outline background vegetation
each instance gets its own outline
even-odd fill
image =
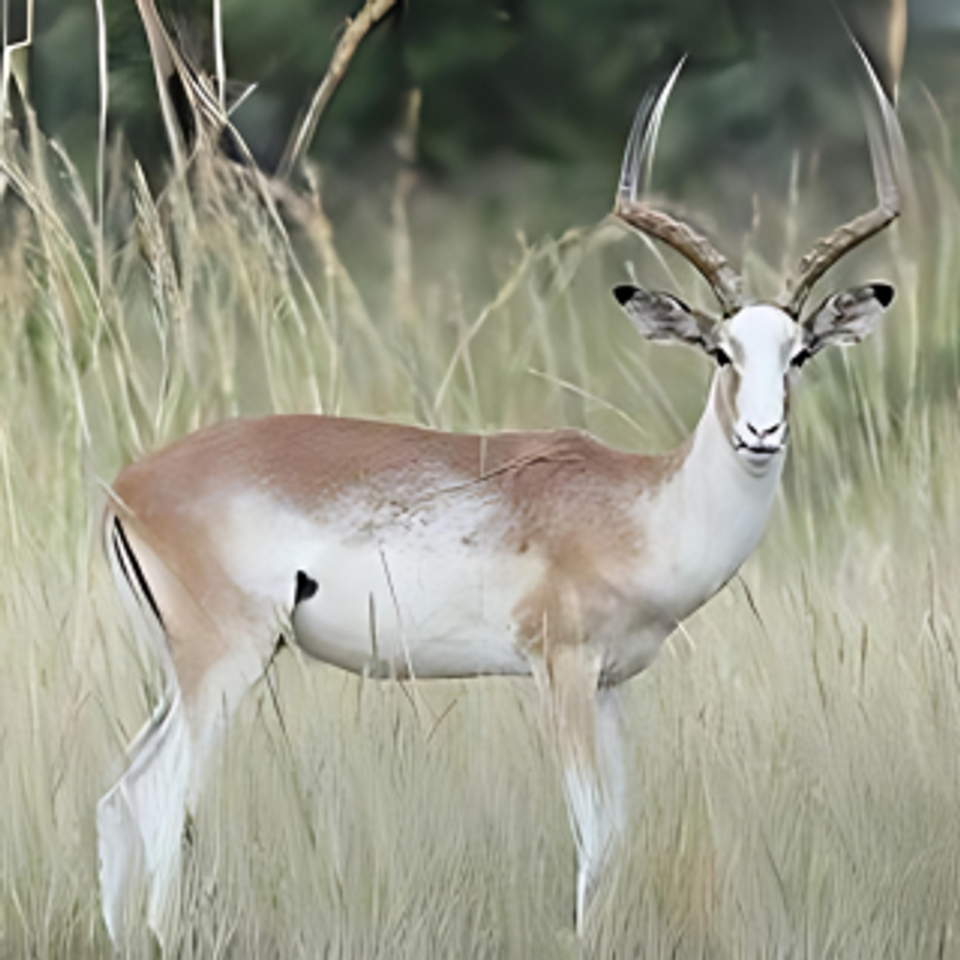
[[[654,183],[744,261],[755,291],[772,293],[783,270],[822,231],[873,202],[864,139],[845,43],[831,13],[747,4],[411,3],[367,38],[321,125],[313,160],[281,222],[245,171],[204,150],[181,178],[172,174],[142,29],[134,5],[108,7],[111,131],[101,206],[97,186],[97,42],[95,8],[72,1],[37,10],[37,41],[27,60],[30,108],[13,97],[0,162],[0,753],[5,777],[0,835],[0,956],[96,957],[109,953],[97,896],[93,807],[157,696],[157,671],[120,616],[99,547],[102,486],[127,459],[221,416],[322,409],[464,429],[577,424],[626,449],[667,449],[696,423],[710,370],[688,353],[636,342],[608,293],[628,273],[707,305],[707,293],[681,262],[599,221],[608,210],[629,118],[641,92],[682,49],[694,52],[667,117]],[[917,196],[902,224],[831,273],[830,286],[885,276],[899,288],[881,334],[854,353],[832,352],[813,363],[795,402],[794,440],[783,493],[765,543],[738,580],[687,624],[648,673],[627,685],[631,827],[604,889],[585,952],[594,956],[960,957],[960,667],[957,652],[960,503],[960,397],[957,22],[950,7],[929,1],[913,8],[900,108],[912,154]],[[503,680],[405,685],[365,682],[287,654],[246,705],[197,824],[175,956],[572,957],[573,845],[529,684]],[[276,164],[291,123],[325,66],[347,5],[225,3],[229,72],[264,82],[235,119],[264,169]],[[209,9],[182,5],[163,9],[208,68]],[[419,127],[404,121],[412,88],[420,89]],[[137,931],[126,952],[149,957],[155,946]]]

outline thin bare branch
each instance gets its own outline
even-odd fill
[[[303,119],[287,143],[277,172],[279,177],[285,178],[296,168],[308,149],[313,138],[319,119],[346,72],[357,48],[369,30],[395,6],[397,0],[366,0],[364,7],[354,19],[348,21],[346,28],[335,50],[329,67],[315,94]]]

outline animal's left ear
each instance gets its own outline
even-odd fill
[[[881,315],[894,299],[895,291],[891,285],[879,282],[856,287],[831,295],[802,322],[802,334],[801,343],[793,362],[799,365],[832,343],[844,345],[859,343],[872,333]]]

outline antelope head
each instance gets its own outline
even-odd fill
[[[893,150],[902,136],[893,110],[864,57],[880,110],[881,124],[872,123],[868,130],[878,198],[877,207],[834,230],[801,259],[796,275],[787,281],[784,292],[773,302],[744,302],[741,279],[711,243],[688,225],[647,205],[638,197],[642,169],[651,156],[662,114],[682,62],[660,89],[649,93],[639,108],[626,149],[613,215],[633,229],[668,244],[692,263],[710,285],[720,305],[715,316],[692,308],[670,293],[647,291],[629,284],[615,286],[613,293],[641,335],[654,340],[674,340],[698,347],[718,363],[712,395],[716,413],[733,450],[750,474],[764,473],[784,452],[788,436],[789,393],[801,367],[828,344],[854,344],[868,336],[895,295],[893,286],[879,281],[832,293],[815,310],[804,310],[808,295],[822,275],[846,253],[890,224],[900,214],[900,195],[894,174]]]

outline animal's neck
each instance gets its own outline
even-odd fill
[[[709,398],[700,420],[690,440],[690,452],[680,472],[685,474],[693,492],[720,505],[725,504],[742,506],[745,512],[761,511],[764,523],[781,477],[785,453],[775,454],[763,471],[751,471],[733,447],[728,427],[720,412],[720,387],[719,376],[715,376],[711,384]]]
[[[720,588],[736,571],[756,547],[765,529],[782,470],[784,453],[777,454],[763,473],[751,473],[733,449],[717,410],[717,381],[715,377],[706,408],[694,433],[685,445],[688,452],[676,472],[651,501],[645,524],[650,544],[665,575],[675,581],[675,612],[678,618],[685,616]]]

